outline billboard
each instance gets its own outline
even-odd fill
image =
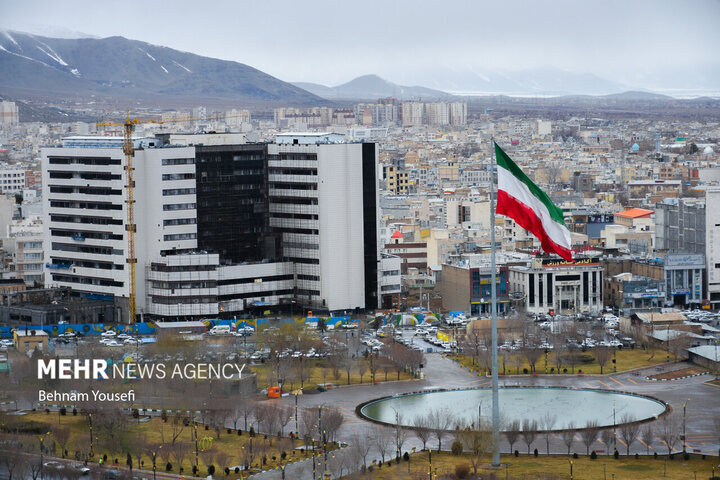
[[[665,258],[665,267],[690,268],[696,268],[705,269],[705,255],[701,254],[668,254]]]

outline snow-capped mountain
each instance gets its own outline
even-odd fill
[[[17,32],[3,31],[0,35],[0,93],[16,95],[42,95],[47,97],[78,96],[147,97],[228,99],[255,102],[282,102],[288,104],[318,103],[319,98],[308,92],[244,64],[210,58],[120,37],[96,38],[49,38]]]

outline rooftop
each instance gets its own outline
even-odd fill
[[[640,218],[651,215],[655,211],[638,208],[633,208],[628,210],[614,214],[617,216],[628,218]]]

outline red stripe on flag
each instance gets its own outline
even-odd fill
[[[536,214],[534,210],[502,190],[498,190],[496,213],[508,216],[514,220],[518,225],[534,234],[540,240],[543,250],[548,253],[556,253],[564,259],[568,261],[572,261],[572,251],[557,244],[548,236],[542,225],[542,221]]]

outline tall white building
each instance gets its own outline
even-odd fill
[[[706,237],[705,241],[706,249],[707,274],[708,284],[708,297],[714,310],[720,307],[720,209],[709,207],[720,205],[720,187],[708,187],[706,191],[705,209],[706,213]]]
[[[401,104],[402,120],[402,126],[418,126],[424,124],[424,108],[425,104],[421,102],[405,102]]]
[[[146,295],[145,266],[164,255],[193,251],[197,248],[194,147],[156,148],[157,139],[135,139],[134,176],[135,226],[127,226],[127,195],[126,160],[122,148],[123,139],[119,137],[67,137],[62,147],[42,149],[45,229],[44,249],[47,271],[44,284],[49,287],[67,287],[128,300],[130,293],[128,235],[127,228],[135,228],[136,292],[139,306]]]
[[[467,124],[467,102],[453,102],[449,104],[449,110],[450,124],[457,126],[463,126]]]
[[[270,226],[280,232],[283,258],[295,264],[298,300],[312,306],[333,311],[377,307],[378,264],[377,207],[378,203],[377,148],[375,144],[341,143],[341,136],[329,133],[307,134],[290,133],[276,136],[276,144],[268,145],[268,173],[270,212]]]
[[[425,108],[426,116],[428,125],[439,126],[450,125],[450,104],[443,102],[433,102],[431,103],[426,103]]]
[[[14,125],[19,123],[19,112],[18,108],[14,102],[0,101],[0,126],[7,126]]]

